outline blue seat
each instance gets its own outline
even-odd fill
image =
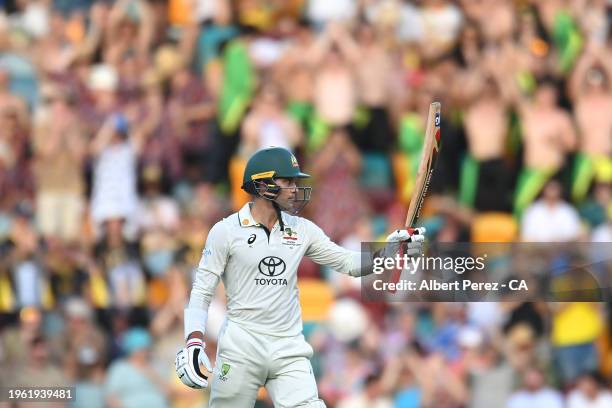
[[[360,183],[364,188],[385,189],[392,187],[392,169],[390,159],[386,154],[380,153],[365,153],[362,157],[362,169],[360,177]]]

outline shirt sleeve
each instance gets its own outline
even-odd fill
[[[208,235],[202,255],[196,271],[193,285],[190,296],[189,304],[189,308],[195,308],[207,310],[209,306],[219,281],[225,270],[228,258],[229,238],[227,227],[223,222],[219,222],[213,226]]]
[[[305,220],[307,235],[309,239],[309,243],[305,255],[318,264],[327,266],[338,272],[356,277],[362,276],[361,263],[361,256],[360,252],[347,250],[332,242],[328,236],[323,232],[321,228],[309,220]]]

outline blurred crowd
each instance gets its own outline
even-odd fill
[[[429,239],[444,242],[612,242],[612,1],[599,0],[0,0],[0,385],[75,385],[77,399],[70,405],[88,407],[206,407],[207,393],[184,388],[174,374],[174,355],[183,342],[182,313],[207,232],[216,221],[241,207],[249,198],[240,189],[245,162],[259,147],[284,146],[295,152],[305,172],[312,174],[313,200],[303,212],[339,244],[358,251],[361,242],[379,239],[403,223],[418,167],[430,101],[442,102],[442,148],[422,217]],[[612,366],[611,307],[603,303],[361,303],[359,282],[304,260],[299,271],[305,334],[315,350],[313,365],[322,397],[330,407],[610,407]],[[207,337],[211,358],[224,313],[224,295],[221,287],[211,307]],[[257,406],[271,406],[263,389]]]

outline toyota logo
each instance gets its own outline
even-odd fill
[[[260,273],[266,276],[272,277],[280,275],[284,272],[286,268],[286,264],[282,259],[275,256],[267,256],[260,261],[258,267]]]

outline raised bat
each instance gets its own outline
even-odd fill
[[[409,205],[405,223],[406,228],[413,228],[420,215],[424,200],[428,191],[440,147],[440,119],[441,104],[438,102],[431,102],[429,109],[425,135],[420,162],[417,173],[415,185]]]
[[[405,222],[406,229],[411,233],[419,217],[429,186],[440,147],[440,125],[441,119],[440,114],[442,105],[438,102],[431,102],[429,109],[425,136],[419,165],[417,173],[415,185],[409,205]],[[395,269],[391,277],[391,282],[397,283],[401,275],[401,269]],[[404,253],[405,248],[402,244],[400,247],[400,254]],[[396,290],[390,290],[392,294]]]

